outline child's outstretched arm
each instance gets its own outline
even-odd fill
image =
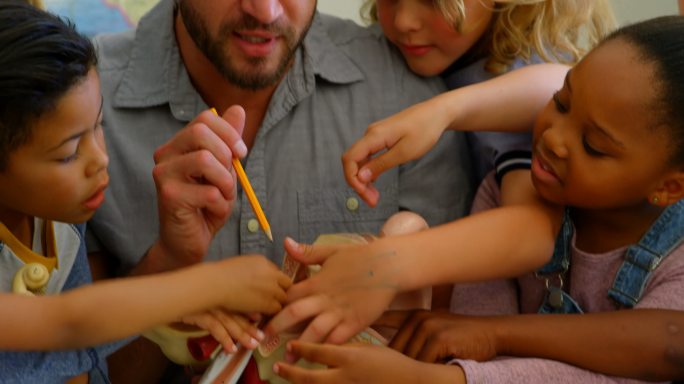
[[[660,309],[636,309],[578,315],[539,315],[535,314],[504,316],[474,317],[445,313],[417,312],[403,322],[403,326],[392,341],[391,347],[413,358],[430,363],[442,361],[446,358],[456,358],[466,360],[486,361],[498,356],[533,357],[559,361],[602,374],[654,381],[684,379],[684,335],[681,331],[684,327],[684,312]]]
[[[349,148],[342,158],[345,176],[348,183],[369,205],[375,206],[380,197],[372,182],[387,169],[420,157],[429,151],[446,129],[466,131],[525,131],[531,128],[538,113],[549,101],[554,91],[562,87],[564,78],[569,68],[558,64],[539,64],[524,67],[487,81],[449,91],[373,124],[368,129],[364,137]],[[386,148],[386,153],[370,158]]]
[[[380,239],[367,245],[339,246],[298,245],[292,241],[286,241],[286,249],[293,257],[307,264],[322,264],[321,271],[313,277],[295,285],[288,292],[288,306],[274,317],[264,330],[268,333],[277,334],[302,321],[313,319],[299,338],[304,341],[322,341],[342,343],[369,325],[380,316],[396,293],[449,282],[469,282],[516,276],[545,264],[552,253],[556,234],[560,226],[561,208],[539,201],[535,204],[515,205],[489,210],[450,223],[412,234]]]
[[[156,325],[179,320],[181,316],[216,307],[220,307],[239,312],[274,314],[282,308],[291,280],[274,265],[262,256],[241,256],[217,262],[209,262],[162,274],[105,281],[72,290],[59,295],[33,297],[11,294],[0,294],[3,303],[0,307],[0,328],[12,331],[0,333],[0,349],[25,350],[47,350],[83,347],[102,343],[136,334]]]

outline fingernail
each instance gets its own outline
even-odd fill
[[[278,374],[279,372],[279,365],[276,363],[274,363],[272,368],[274,373]]]
[[[247,155],[248,150],[246,144],[241,140],[236,143],[235,148],[238,157],[242,158]]]
[[[259,345],[259,343],[255,338],[251,338],[249,342],[249,344],[252,349],[255,348]]]
[[[257,333],[256,338],[260,341],[262,341],[265,337],[265,335],[263,331],[259,330],[257,330]]]
[[[294,364],[296,357],[293,351],[292,343],[291,342],[287,342],[286,344],[285,361],[291,364]]]
[[[296,249],[299,249],[300,245],[296,241],[289,237],[286,237],[285,241],[287,244],[289,246]]]
[[[231,345],[233,346],[230,346],[227,352],[230,353],[235,353],[239,350],[238,349],[236,345]]]
[[[371,170],[367,168],[362,168],[358,174],[359,179],[363,182],[370,182],[372,178],[372,174]]]

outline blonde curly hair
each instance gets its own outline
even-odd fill
[[[574,64],[592,47],[616,27],[615,19],[609,0],[494,0],[493,16],[489,27],[480,40],[486,45],[482,47],[489,57],[484,69],[494,73],[505,73],[513,61],[517,58],[529,61],[536,52],[544,61],[562,63],[570,65]],[[460,31],[466,15],[465,11],[464,0],[432,0],[435,8],[440,11],[446,20],[451,23],[456,31]],[[378,22],[376,0],[365,0],[360,12],[363,20],[370,23]]]
[[[40,9],[44,9],[44,5],[42,0],[26,0],[28,4]]]

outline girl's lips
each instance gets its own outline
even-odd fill
[[[532,159],[531,170],[532,174],[540,181],[548,183],[553,183],[557,184],[561,182],[553,169],[545,161],[541,156],[535,155]]]

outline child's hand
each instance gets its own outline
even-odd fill
[[[287,347],[289,352],[302,357],[308,361],[322,364],[328,366],[326,370],[316,369],[311,370],[277,361],[273,369],[278,375],[292,383],[389,383],[393,384],[426,382],[435,383],[439,382],[460,383],[465,383],[463,372],[459,366],[443,366],[421,363],[400,354],[390,348],[360,344],[340,346],[325,344],[315,344],[296,341],[290,341]]]
[[[394,115],[370,125],[365,135],[345,152],[342,157],[345,177],[348,183],[368,205],[375,206],[379,199],[379,193],[372,183],[385,171],[406,162],[420,158],[434,146],[443,132],[448,127],[449,121],[440,119],[431,100],[415,105]],[[388,149],[385,153],[373,158],[376,153]]]
[[[265,330],[268,334],[277,334],[309,318],[314,318],[301,335],[299,340],[317,342],[324,341],[338,344],[343,343],[368,326],[382,314],[398,291],[398,286],[392,281],[392,277],[381,270],[381,265],[391,265],[393,255],[375,246],[377,241],[367,245],[301,245],[288,238],[285,242],[285,248],[292,257],[305,264],[322,264],[321,270],[313,276],[293,286],[288,292],[288,300],[290,304],[270,321]]]
[[[246,348],[251,349],[255,349],[265,336],[254,324],[254,319],[251,320],[239,314],[233,313],[219,309],[215,309],[207,312],[181,317],[181,321],[184,323],[197,326],[210,332],[213,337],[222,345],[224,350],[228,353],[233,353],[237,352],[236,341]]]
[[[492,320],[482,317],[463,316],[444,312],[417,311],[407,317],[402,326],[391,342],[390,347],[409,356],[418,360],[430,363],[443,361],[445,359],[456,358],[480,361],[490,360],[497,356],[497,343]]]
[[[215,273],[212,278],[216,279],[217,289],[223,290],[226,299],[223,307],[230,311],[246,313],[252,313],[273,314],[281,310],[287,298],[287,290],[292,283],[290,278],[264,256],[250,255],[234,257],[217,262]]]

